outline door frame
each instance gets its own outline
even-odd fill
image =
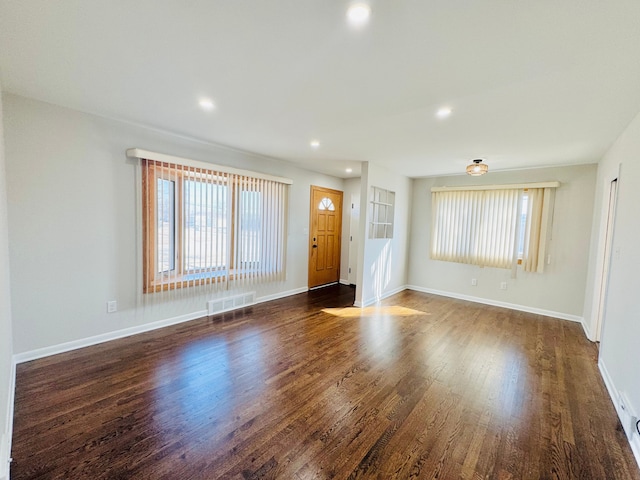
[[[615,227],[615,223],[618,191],[619,187],[619,179],[616,177],[609,182],[609,186],[606,197],[606,214],[602,224],[604,232],[604,242],[602,254],[602,268],[599,280],[599,289],[598,304],[596,312],[595,333],[595,341],[600,342],[602,337],[602,333],[604,324],[608,294],[609,275],[613,251],[613,238]]]
[[[308,289],[322,288],[322,287],[336,283],[339,283],[340,279],[341,256],[343,224],[344,192],[340,190],[324,187],[314,185],[310,185],[310,191],[309,206],[310,210],[309,221],[308,254],[307,264],[308,268],[308,280],[307,285]],[[333,194],[339,194],[340,198],[340,215],[338,215],[339,227],[339,233],[337,253],[338,262],[337,267],[337,278],[335,282],[315,286],[311,288],[311,268],[313,249],[313,224],[316,207],[314,203],[314,191],[322,191],[329,192]]]

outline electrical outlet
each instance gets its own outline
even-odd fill
[[[117,300],[107,301],[107,313],[113,313],[117,311]]]
[[[500,287],[500,289],[505,290],[507,289],[507,282],[501,282]]]
[[[477,286],[477,279],[473,278],[472,280],[471,278],[471,285],[473,286]]]

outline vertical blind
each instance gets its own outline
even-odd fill
[[[434,223],[432,233],[431,256],[434,259],[502,268],[510,268],[513,260],[516,235],[516,222],[518,202],[518,190],[495,190],[493,191],[464,191],[434,192],[432,201]]]
[[[549,219],[551,215],[552,202],[555,190],[548,188],[531,188],[526,193],[528,198],[526,218],[527,218],[525,235],[524,236],[524,251],[522,260],[524,271],[533,272],[543,273],[546,255]]]
[[[430,255],[432,259],[500,268],[512,268],[516,262],[521,261],[525,271],[540,272],[544,271],[544,261],[546,249],[553,188],[507,188],[469,189],[433,189],[432,194],[432,222]]]
[[[213,289],[226,288],[232,280],[237,286],[249,283],[283,279],[285,270],[286,225],[288,185],[272,179],[148,159],[141,159],[142,172],[143,232],[143,281],[145,293],[180,288],[208,285]]]

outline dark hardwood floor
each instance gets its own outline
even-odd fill
[[[345,478],[640,479],[640,473],[596,367],[597,347],[586,339],[579,324],[415,292],[403,292],[384,301],[382,308],[348,309],[354,298],[351,287],[336,286],[71,352],[18,365],[11,479],[286,479]]]

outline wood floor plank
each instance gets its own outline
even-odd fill
[[[579,324],[541,316],[410,291],[401,292],[374,308],[350,309],[354,293],[351,287],[335,286],[18,365],[11,479],[288,479],[427,478],[454,479],[640,479],[639,471],[597,368],[597,347],[585,338]]]

